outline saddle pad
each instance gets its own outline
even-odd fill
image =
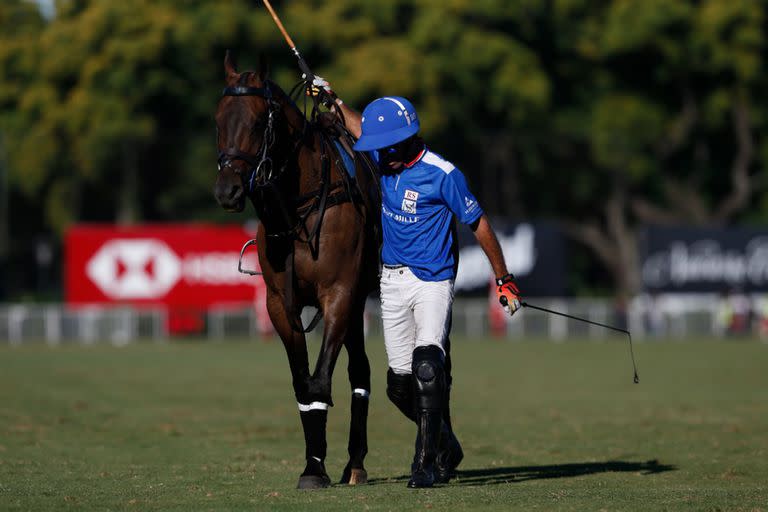
[[[356,174],[356,168],[354,160],[344,148],[338,140],[339,139],[334,139],[333,141],[341,158],[343,165],[347,172],[350,177],[355,178]]]

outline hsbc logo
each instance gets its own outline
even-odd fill
[[[180,259],[164,242],[154,239],[115,239],[104,244],[88,262],[86,266],[86,274],[101,290],[108,297],[119,300],[134,299],[152,299],[164,296],[180,279],[182,267]]]
[[[67,302],[76,305],[115,304],[151,304],[192,309],[216,306],[251,303],[265,289],[264,278],[240,274],[237,269],[243,240],[252,234],[239,226],[224,226],[204,224],[150,224],[127,227],[98,226],[92,225],[74,226],[65,234],[64,289]],[[243,260],[243,268],[260,270],[256,249],[245,252]]]
[[[244,284],[255,285],[254,279],[238,272],[237,268],[239,253],[235,251],[225,252],[210,251],[204,252],[192,252],[180,255],[160,239],[114,239],[105,243],[87,262],[85,270],[87,276],[108,298],[115,300],[161,299],[181,281],[190,286],[240,286]],[[260,268],[254,251],[244,257],[245,268]]]

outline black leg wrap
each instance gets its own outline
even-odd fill
[[[324,461],[326,457],[327,446],[326,441],[327,410],[311,410],[304,412],[300,412],[300,415],[304,431],[306,447],[305,457],[308,459],[312,457],[316,457]]]
[[[306,449],[305,453],[306,463],[305,469],[299,479],[298,489],[313,489],[326,487],[330,486],[330,479],[327,474],[324,464],[327,449],[326,436],[327,410],[311,410],[309,411],[301,411],[300,415],[304,431]]]
[[[361,484],[367,482],[367,473],[364,467],[364,459],[368,451],[367,438],[367,422],[369,402],[368,397],[353,393],[351,404],[351,416],[348,447],[349,461],[343,471],[340,483],[345,484]]]
[[[362,460],[367,453],[367,422],[369,401],[368,397],[353,394],[351,404],[351,417],[348,448],[348,453],[351,458],[359,457],[362,465]]]
[[[436,346],[426,346],[415,349],[413,355],[413,380],[417,426],[418,432],[411,478],[408,483],[408,487],[413,488],[431,487],[435,480],[435,465],[441,429],[443,424],[442,417],[445,404],[445,374],[442,350]]]
[[[391,401],[406,417],[412,421],[416,422],[416,417],[414,405],[413,385],[412,374],[407,374],[403,375],[397,374],[390,368],[387,373],[387,395]]]

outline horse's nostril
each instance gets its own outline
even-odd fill
[[[239,185],[235,185],[231,187],[229,195],[229,199],[234,199],[238,197],[241,190],[241,188]]]

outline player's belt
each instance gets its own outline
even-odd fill
[[[383,268],[395,270],[393,269],[399,269],[407,267],[407,265],[398,264],[396,265],[382,264]]]

